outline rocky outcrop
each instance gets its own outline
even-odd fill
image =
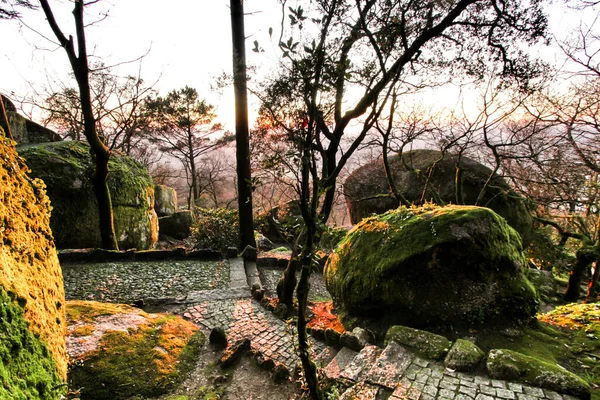
[[[54,131],[26,118],[15,112],[7,111],[7,116],[11,127],[11,131],[13,138],[18,144],[41,143],[60,141],[63,139]]]
[[[75,390],[80,390],[81,398],[114,400],[136,398],[153,398],[165,393],[177,385],[196,365],[200,349],[204,344],[205,338],[196,325],[178,316],[165,314],[149,314],[128,305],[83,301],[69,301],[67,305],[67,313],[69,321],[67,347],[73,365],[70,371],[70,387]]]
[[[435,200],[431,187],[435,190],[446,204],[457,204],[474,205],[482,188],[492,173],[489,168],[467,157],[461,157],[459,163],[455,156],[432,150],[413,150],[403,154],[402,159],[396,155],[389,158],[393,176],[398,189],[405,198],[416,205]],[[399,206],[391,196],[382,161],[376,160],[365,165],[352,172],[344,184],[344,193],[347,201],[352,223],[356,225],[361,219],[374,214],[379,214]],[[521,235],[525,243],[529,242],[532,231],[532,217],[526,206],[524,199],[514,192],[503,178],[496,176],[491,180],[479,205],[490,208],[507,220],[509,224]],[[456,166],[457,162],[462,170],[462,179],[464,203],[456,199]],[[409,165],[408,170],[404,164]]]
[[[154,208],[158,217],[171,216],[176,212],[178,208],[178,204],[177,193],[175,189],[164,185],[154,185],[155,201]]]
[[[457,329],[468,329],[476,326],[527,323],[536,314],[538,303],[536,292],[523,273],[527,263],[523,254],[519,235],[500,217],[488,208],[469,206],[451,206],[441,207],[429,206],[420,208],[400,208],[381,215],[365,219],[351,230],[327,261],[324,273],[327,288],[333,297],[336,308],[350,316],[365,320],[384,319],[389,322],[414,327],[451,326]]]
[[[67,362],[65,347],[65,297],[61,270],[49,225],[50,207],[43,181],[29,178],[26,166],[13,147],[9,145],[0,128],[0,222],[0,310],[0,365],[2,369],[2,384],[0,388],[0,399],[34,398],[51,400],[61,397],[61,384],[66,380]]]
[[[167,216],[159,218],[159,231],[161,235],[181,240],[186,238],[191,235],[191,230],[195,220],[192,211],[188,210],[185,210],[176,212],[170,216]]]
[[[542,361],[532,357],[513,351],[505,349],[490,350],[486,365],[489,375],[494,378],[521,382],[547,389],[576,396],[581,399],[587,400],[591,398],[590,385],[578,376],[568,371],[559,365]]]
[[[71,141],[18,146],[19,154],[24,157],[32,175],[43,180],[47,187],[48,194],[53,208],[50,222],[57,248],[78,248],[101,247],[98,217],[98,208],[90,178],[94,168],[89,146],[86,142]],[[148,171],[140,164],[130,157],[113,152],[109,164],[108,184],[112,199],[116,235],[121,249],[135,248],[139,250],[151,248],[158,239],[158,219],[154,210],[154,185]]]

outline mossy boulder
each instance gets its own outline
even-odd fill
[[[0,308],[0,399],[53,399],[61,396],[57,388],[66,380],[67,364],[65,337],[66,326],[64,305],[65,298],[62,274],[49,225],[50,208],[43,181],[29,177],[24,162],[16,153],[13,142],[6,140],[0,127],[0,210]]]
[[[482,188],[492,173],[491,169],[476,161],[464,156],[459,159],[451,154],[444,154],[435,150],[412,150],[402,154],[402,158],[393,154],[388,160],[399,192],[410,202],[419,205],[436,200],[429,188],[434,188],[444,203],[474,205]],[[374,214],[380,214],[399,205],[389,195],[389,187],[382,160],[375,160],[353,171],[344,183],[344,192],[348,206],[352,223],[356,225],[361,219]],[[482,201],[477,205],[491,208],[505,219],[522,237],[525,243],[529,243],[532,232],[532,217],[523,198],[513,191],[503,178],[496,175],[491,180]],[[456,189],[456,167],[458,163],[462,171],[463,197],[464,202],[457,200]],[[426,184],[428,189],[424,191]]]
[[[58,141],[62,141],[62,138],[56,132],[22,116],[16,112],[11,111],[7,111],[7,115],[11,129],[11,132],[15,141],[19,144],[37,143],[41,143]]]
[[[139,396],[144,398],[162,395],[174,387],[193,370],[205,340],[203,335],[194,324],[174,315],[162,314],[149,314],[128,305],[81,301],[69,301],[67,305],[68,327],[67,347],[72,363],[69,376],[71,389],[80,389],[81,398],[106,399],[117,400]]]
[[[154,185],[155,201],[154,208],[158,217],[171,216],[177,211],[178,205],[177,193],[175,189],[164,185]]]
[[[468,206],[450,206],[442,207],[428,206],[419,208],[401,208],[363,220],[352,229],[328,259],[324,273],[326,285],[334,300],[336,307],[348,316],[360,319],[385,319],[389,322],[418,328],[427,327],[451,326],[457,330],[486,325],[512,325],[530,321],[536,314],[538,303],[536,292],[523,273],[527,263],[523,254],[519,235],[497,214],[487,208]]]
[[[98,218],[98,206],[90,178],[94,168],[88,142],[72,141],[57,142],[22,146],[17,147],[19,154],[24,157],[32,175],[45,181],[52,208],[52,213],[50,222],[57,248],[80,248],[101,247],[101,242]],[[135,248],[139,250],[152,248],[158,239],[158,219],[154,210],[154,185],[146,168],[130,157],[113,152],[109,164],[108,184],[112,200],[115,230],[120,249]]]
[[[448,368],[458,371],[472,371],[477,367],[484,358],[485,354],[479,347],[470,341],[462,339],[457,339],[450,349],[444,360],[444,365]]]
[[[573,395],[586,400],[591,398],[590,386],[580,377],[568,371],[559,365],[550,363],[506,349],[496,349],[490,351],[488,357],[486,365],[488,372],[493,378],[505,380],[518,381],[539,387],[552,390],[561,393]]]
[[[442,360],[446,355],[450,349],[451,343],[446,337],[429,332],[404,326],[391,326],[386,333],[385,342],[386,346],[391,340],[414,351],[418,354],[426,358],[434,360]]]
[[[176,212],[169,216],[159,217],[159,231],[160,235],[164,235],[170,237],[181,240],[189,237],[191,233],[191,229],[195,222],[194,214],[189,210],[185,210]]]

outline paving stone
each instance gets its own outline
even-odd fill
[[[488,379],[479,376],[475,376],[477,377],[474,377],[474,382],[478,384],[479,385],[485,385],[489,386],[491,385],[491,381]]]
[[[517,399],[520,400],[538,400],[541,398],[537,396],[520,393],[517,393]]]
[[[438,392],[438,397],[441,398],[446,398],[453,399],[455,396],[455,392],[452,390],[447,389],[443,388],[440,388]]]
[[[391,389],[395,389],[397,383],[412,361],[414,356],[408,350],[392,341],[383,351],[373,366],[366,375],[366,379],[371,383],[380,385]]]
[[[493,387],[498,388],[507,389],[507,383],[503,381],[496,380],[492,380],[491,383]]]
[[[344,347],[339,352],[334,358],[327,366],[324,371],[326,376],[331,379],[335,379],[339,378],[341,374],[346,367],[357,355],[359,353],[348,348]]]
[[[361,382],[348,389],[340,396],[340,400],[376,400],[379,391],[379,387],[363,382]]]
[[[368,345],[364,347],[344,369],[341,373],[340,377],[356,382],[362,380],[380,355],[382,350],[376,346]]]
[[[523,387],[522,385],[518,383],[508,382],[508,389],[516,393],[523,393]]]
[[[479,391],[483,394],[491,396],[496,396],[496,389],[490,386],[484,385],[479,385]]]
[[[494,397],[492,397],[488,395],[482,394],[478,394],[475,400],[494,400]]]
[[[442,382],[445,382],[451,384],[457,385],[460,383],[460,379],[453,377],[448,376],[444,376],[442,379]]]
[[[536,387],[524,386],[523,388],[525,394],[539,398],[540,398],[544,397],[544,393],[542,389]]]
[[[455,391],[458,389],[458,385],[446,382],[446,381],[442,379],[439,386],[442,390],[443,389],[449,390],[454,392]]]
[[[547,399],[552,400],[563,400],[563,396],[553,391],[547,390],[543,390],[544,393]]]
[[[415,358],[413,361],[413,363],[423,368],[425,368],[429,366],[430,362],[427,360],[423,359],[419,357],[415,357]]]
[[[514,392],[506,389],[496,387],[497,398],[498,397],[502,399],[507,399],[512,400],[516,399],[516,397]]]
[[[422,392],[426,395],[428,395],[434,398],[437,396],[438,391],[438,387],[435,385],[431,385],[427,384],[423,389]]]
[[[472,397],[468,395],[459,393],[460,394],[456,395],[454,399],[457,400],[471,400],[475,397]]]
[[[461,385],[458,389],[459,394],[463,394],[468,396],[472,398],[475,398],[477,394],[477,390],[474,388],[469,387]]]

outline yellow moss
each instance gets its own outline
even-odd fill
[[[118,314],[127,314],[136,313],[147,317],[148,315],[139,309],[128,305],[122,304],[105,303],[92,301],[76,300],[70,300],[67,305],[66,309],[67,321],[70,324],[77,322],[93,323],[99,316],[104,316]]]
[[[76,328],[72,331],[70,332],[70,336],[77,337],[89,336],[93,334],[95,330],[96,329],[92,326],[88,325],[83,325],[81,326]]]
[[[14,294],[24,306],[25,318],[29,323],[30,329],[39,336],[48,346],[55,358],[62,378],[66,380],[67,362],[65,346],[66,323],[64,307],[65,297],[61,270],[49,225],[51,207],[42,181],[28,177],[28,170],[23,161],[17,154],[11,142],[7,141],[0,130],[0,238],[0,284],[5,290]]]
[[[539,320],[553,325],[571,329],[574,330],[582,330],[586,332],[596,332],[600,335],[600,303],[581,304],[573,303],[558,307],[554,310],[546,314],[537,316]]]

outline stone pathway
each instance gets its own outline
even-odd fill
[[[342,389],[340,399],[389,400],[407,399],[506,400],[571,400],[576,398],[551,391],[520,384],[488,379],[484,377],[454,372],[446,369],[442,364],[422,359],[400,345],[391,342],[385,349],[367,345],[359,353],[344,347],[339,351],[312,339],[311,346],[313,355],[327,377],[337,381]],[[226,328],[230,345],[241,339],[249,339],[252,352],[264,360],[271,360],[273,366],[282,365],[293,376],[299,361],[296,349],[295,326],[277,318],[251,297],[250,286],[260,283],[258,270],[254,263],[245,263],[240,259],[230,259],[222,262],[222,269],[228,271],[229,278],[224,285],[204,287],[199,290],[192,290],[181,296],[158,300],[162,306],[180,314],[196,323],[207,334],[215,327]],[[68,298],[81,298],[74,283],[69,280],[71,276],[80,275],[74,282],[82,282],[82,267],[64,266]],[[146,276],[149,282],[161,282],[162,272],[155,270]],[[141,270],[130,270],[132,276]],[[199,265],[199,261],[185,261]],[[151,303],[152,299],[148,298],[145,302]],[[184,273],[190,279],[189,275],[189,270]],[[196,268],[191,264],[186,267]]]
[[[495,399],[514,400],[575,400],[575,397],[516,383],[501,381],[455,372],[444,368],[441,364],[422,359],[398,344],[392,342],[384,349],[369,345],[364,347],[359,353],[344,347],[327,366],[324,371],[328,378],[335,379],[348,389],[341,394],[340,400],[360,399],[367,400],[385,399],[392,400],[406,399],[417,400],[449,399],[464,400],[491,400]]]

